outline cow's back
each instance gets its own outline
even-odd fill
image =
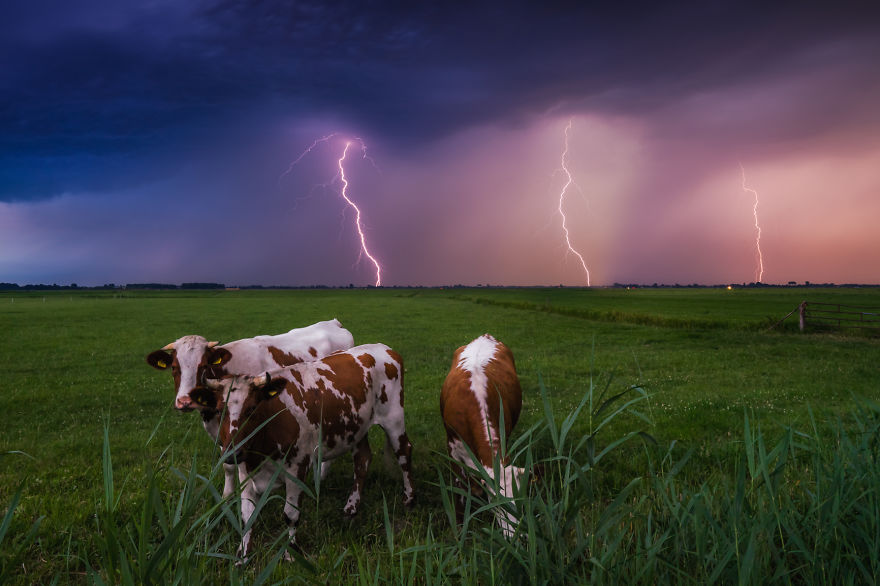
[[[484,335],[468,344],[457,349],[453,357],[452,366],[443,384],[440,401],[441,413],[450,441],[456,438],[464,442],[484,465],[491,465],[494,453],[500,449],[501,414],[503,405],[503,425],[505,436],[509,436],[519,417],[522,403],[522,394],[512,353],[507,346],[488,335]]]
[[[225,371],[229,374],[249,374],[254,375],[282,367],[313,360],[323,357],[336,351],[351,348],[354,342],[352,334],[336,319],[332,319],[301,328],[295,328],[285,333],[276,335],[261,335],[224,344],[222,347],[230,351],[232,357],[225,366]]]
[[[330,446],[350,443],[360,435],[364,420],[383,425],[388,419],[403,419],[403,368],[401,356],[384,344],[367,344],[333,353],[320,359],[294,364],[280,373],[288,380],[286,397],[282,397],[291,411],[300,411],[316,428],[319,421],[324,443]]]

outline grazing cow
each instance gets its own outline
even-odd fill
[[[322,359],[298,364],[256,376],[238,376],[206,382],[214,390],[194,389],[191,399],[201,408],[224,412],[219,433],[225,452],[234,451],[242,490],[241,499],[242,521],[248,523],[260,494],[267,490],[277,467],[263,464],[274,462],[284,467],[286,498],[284,512],[288,520],[290,542],[294,542],[296,525],[299,515],[301,487],[294,479],[304,480],[315,459],[330,460],[351,451],[354,461],[354,485],[343,512],[351,516],[357,512],[367,471],[372,455],[367,434],[372,425],[377,424],[384,429],[387,439],[386,451],[393,453],[403,473],[404,503],[409,506],[414,499],[411,472],[411,445],[406,434],[404,420],[404,370],[401,356],[384,344],[367,344],[334,353]],[[248,555],[250,536],[249,530],[243,537],[240,553],[244,559]]]
[[[440,409],[447,435],[447,446],[450,457],[462,465],[456,469],[455,483],[460,487],[465,467],[477,469],[482,466],[491,478],[495,480],[493,460],[500,457],[502,478],[497,479],[501,495],[508,498],[513,496],[514,483],[519,483],[525,469],[509,466],[507,454],[501,454],[500,416],[502,408],[505,437],[509,438],[521,412],[522,394],[512,353],[509,348],[487,333],[466,345],[457,349],[454,354],[451,368],[443,384],[440,400]],[[502,530],[506,536],[511,537],[516,520],[505,513],[498,517]],[[456,512],[461,523],[463,500],[459,497],[456,501]]]
[[[354,344],[353,336],[337,319],[315,323],[306,327],[293,329],[286,333],[272,336],[264,335],[238,340],[221,345],[196,335],[185,336],[148,355],[145,360],[152,366],[160,370],[172,369],[176,394],[175,407],[180,411],[191,411],[194,407],[190,394],[197,389],[204,388],[206,380],[219,378],[226,375],[257,375],[270,370],[322,357],[335,351],[351,348]],[[220,411],[201,408],[201,413],[205,430],[217,442],[220,420]],[[224,465],[225,477],[223,496],[227,496],[233,492],[235,469],[230,465]]]

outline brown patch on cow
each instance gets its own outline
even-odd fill
[[[400,365],[402,369],[403,363],[403,358],[399,353],[394,350],[390,348],[386,350],[387,354],[391,357],[393,361]]]
[[[307,363],[304,367],[291,369],[291,375],[297,380],[286,388],[296,404],[301,407],[310,423],[316,426],[320,425],[326,447],[333,448],[340,441],[344,442],[348,434],[357,432],[360,427],[360,420],[353,411],[359,409],[366,401],[368,388],[364,380],[364,370],[361,364],[350,354],[341,353],[328,356],[315,363],[314,369],[320,378],[311,386],[306,386],[300,369],[312,368],[312,363]]]
[[[179,391],[181,379],[181,371],[179,363],[177,359],[176,353],[174,350],[172,353],[173,360],[172,361],[172,372],[174,383],[175,392]]]
[[[363,364],[365,368],[370,369],[374,367],[376,363],[376,361],[374,357],[368,353],[365,353],[357,357],[358,361],[359,361]]]
[[[499,401],[503,402],[504,413],[505,431],[508,437],[519,419],[522,403],[522,391],[516,371],[513,355],[507,346],[499,341],[494,358],[486,365],[485,372],[488,379],[487,398],[490,414],[499,414]],[[493,419],[494,425],[498,426],[498,421]]]
[[[390,380],[396,379],[398,375],[398,370],[396,365],[392,363],[385,363],[385,371],[386,377]]]
[[[301,357],[292,353],[287,353],[276,347],[270,346],[267,348],[273,359],[280,367],[288,366],[300,363],[305,360]]]
[[[403,359],[399,353],[390,348],[385,351],[397,365],[397,372],[399,373],[400,381],[399,401],[402,409],[404,405],[404,372],[405,374]],[[386,376],[388,373],[388,365],[386,362]]]
[[[206,347],[203,353],[197,368],[197,381],[201,381],[206,378],[213,379],[220,379],[231,373],[224,366],[232,360],[232,354],[226,349],[221,347],[209,348]]]
[[[367,401],[368,383],[365,379],[363,366],[352,355],[345,353],[339,353],[327,357],[321,360],[330,370],[318,369],[319,374],[323,375],[336,392],[323,389],[321,394],[323,405],[322,428],[326,437],[343,437],[348,432],[356,432],[360,426],[359,418],[353,413],[353,409],[358,410]]]
[[[486,441],[485,431],[486,427],[478,401],[470,389],[470,373],[463,369],[459,368],[455,359],[454,365],[446,377],[441,391],[440,402],[441,413],[447,433],[447,445],[457,438],[470,447],[479,461],[484,465],[491,466],[493,459],[493,451]]]
[[[204,377],[212,379],[221,379],[230,374],[228,370],[222,365],[208,365],[204,367]]]
[[[313,347],[309,347],[309,353],[312,357],[317,358],[318,354],[317,350]]]
[[[365,377],[364,369],[352,355],[343,353],[326,357],[321,362],[330,367],[330,370],[318,369],[318,373],[325,377],[338,392],[353,398],[355,407],[362,405],[366,400],[367,385],[370,377]]]
[[[386,385],[382,384],[381,388],[381,392],[379,397],[380,403],[384,404],[388,402],[388,397],[386,391]]]

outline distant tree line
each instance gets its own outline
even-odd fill
[[[0,282],[0,290],[76,290],[80,289],[101,290],[126,289],[226,289],[225,285],[221,283],[202,283],[198,282],[188,283],[183,283],[179,286],[175,284],[159,283],[131,283],[118,286],[113,283],[90,287],[81,287],[74,283],[68,285],[48,284],[31,284],[21,285],[14,283]]]
[[[189,283],[182,283],[179,287],[173,284],[157,283],[133,283],[124,285],[126,289],[224,289],[226,288],[225,284],[220,283],[198,282],[191,282]]]
[[[844,284],[826,283],[812,283],[809,281],[799,284],[793,280],[785,284],[771,284],[759,282],[720,284],[713,285],[693,283],[684,285],[679,283],[671,284],[662,284],[654,283],[650,285],[634,283],[613,283],[613,288],[716,288],[734,287],[739,288],[754,288],[807,287],[828,288],[839,287],[848,288],[868,286],[876,286],[874,285],[851,283]]]
[[[32,284],[20,285],[16,283],[0,282],[0,290],[42,291],[53,290],[103,290],[126,289],[157,290],[223,290],[228,288],[224,283],[196,282],[183,283],[179,285],[167,283],[130,283],[123,285],[110,283],[99,286],[82,287],[74,283],[68,285],[48,284]],[[808,288],[813,287],[830,288],[835,287],[850,288],[879,286],[875,284],[858,284],[812,283],[808,280],[801,284],[791,281],[786,284],[769,284],[757,282],[707,285],[695,283],[683,285],[679,283],[667,284],[614,283],[611,288],[724,288],[728,287],[745,288],[768,288],[789,287]],[[527,289],[552,287],[567,288],[563,285],[548,285],[528,286],[479,284],[475,285],[454,284],[450,285],[427,286],[421,285],[390,286],[380,287],[391,289],[435,288],[440,289],[494,288]],[[318,284],[314,285],[289,286],[281,285],[250,285],[234,286],[235,289],[347,289],[361,288],[352,284],[336,286]],[[366,289],[374,289],[374,285],[366,285]],[[569,288],[585,288],[579,286]]]
[[[67,285],[49,284],[31,284],[21,285],[14,283],[0,282],[0,290],[65,290],[88,289],[96,289],[100,290],[105,289],[113,289],[117,288],[116,285],[111,283],[100,286],[88,287],[81,287],[74,283]]]

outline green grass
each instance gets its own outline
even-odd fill
[[[305,575],[304,582],[347,582],[341,576],[355,576],[363,583],[416,571],[419,581],[451,574],[488,583],[482,549],[469,549],[474,540],[456,549],[439,484],[445,464],[443,427],[438,413],[439,390],[455,348],[488,331],[513,348],[524,391],[524,410],[514,440],[534,425],[546,425],[547,408],[558,414],[556,423],[575,410],[591,386],[614,393],[638,384],[650,395],[638,408],[653,424],[624,414],[605,429],[607,442],[636,430],[647,430],[659,443],[656,449],[628,441],[609,454],[590,480],[597,501],[578,522],[589,523],[635,479],[643,479],[629,496],[639,502],[655,499],[649,469],[680,488],[681,499],[717,512],[725,509],[724,494],[735,494],[757,425],[763,441],[773,446],[797,429],[796,444],[840,445],[847,430],[860,428],[853,418],[860,397],[876,399],[880,340],[843,333],[798,333],[791,327],[770,331],[765,329],[805,299],[880,306],[880,290],[870,289],[662,290],[497,289],[322,291],[0,293],[4,377],[0,387],[0,408],[5,415],[0,440],[0,495],[5,531],[0,537],[0,577],[21,583],[101,579],[118,582],[123,570],[107,536],[147,533],[152,537],[122,557],[144,564],[173,525],[160,523],[158,509],[168,519],[178,513],[185,524],[191,566],[207,580],[255,580],[277,550],[269,547],[282,530],[280,492],[256,523],[255,537],[268,551],[252,568],[236,569],[222,556],[235,554],[234,524],[209,488],[217,454],[196,415],[174,412],[171,378],[148,367],[143,356],[183,334],[197,333],[222,341],[285,330],[337,316],[359,343],[382,341],[402,353],[407,368],[406,418],[413,446],[418,504],[412,512],[401,511],[401,482],[377,460],[371,468],[361,514],[351,522],[340,513],[350,486],[351,459],[338,461],[321,488],[319,501],[306,503],[298,535],[306,559],[276,567],[267,577],[274,581]],[[556,448],[549,431],[529,438],[534,460],[549,457]],[[109,515],[105,448],[112,450],[113,508]],[[635,560],[651,548],[627,544],[624,534],[617,550]],[[572,420],[569,439],[588,435],[589,417]],[[820,482],[791,464],[785,469],[792,482]],[[605,580],[624,575],[578,566],[590,579]],[[812,471],[829,455],[818,448],[802,451],[818,460],[806,468]],[[731,582],[741,575],[727,566],[718,575]],[[660,536],[637,524],[641,541]],[[371,435],[376,453],[382,444],[380,430]],[[663,539],[692,539],[685,530]],[[546,390],[547,406],[541,399],[539,376]],[[688,453],[688,461],[677,470],[678,458]],[[487,524],[474,521],[474,536]],[[197,556],[211,550],[221,557]],[[671,443],[670,459],[660,466]]]

